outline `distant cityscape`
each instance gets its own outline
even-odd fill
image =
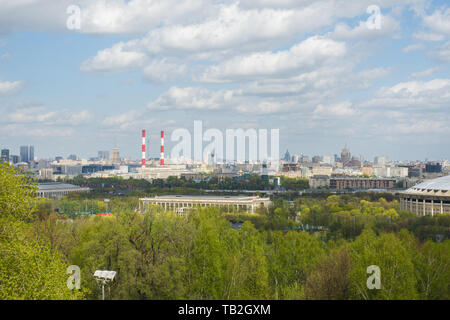
[[[111,152],[107,150],[99,150],[97,156],[82,160],[73,153],[66,157],[57,156],[53,159],[42,159],[36,156],[34,146],[20,146],[18,155],[11,154],[9,149],[1,149],[1,162],[8,162],[16,167],[31,172],[41,181],[56,181],[60,179],[77,177],[81,175],[86,178],[93,177],[116,177],[152,180],[157,179],[166,179],[171,176],[200,179],[209,176],[231,177],[246,174],[257,174],[281,177],[309,179],[310,188],[315,189],[323,188],[338,189],[382,189],[409,188],[422,181],[448,175],[450,168],[449,160],[431,161],[390,161],[387,156],[377,156],[371,161],[359,156],[353,156],[349,148],[346,144],[339,154],[329,155],[316,155],[311,157],[301,154],[292,154],[287,150],[282,157],[275,172],[267,172],[265,163],[253,162],[231,162],[222,163],[215,160],[213,154],[207,154],[202,161],[184,160],[164,158],[164,151],[159,158],[147,158],[144,152],[143,157],[148,159],[135,159],[121,158],[119,149],[116,145]]]

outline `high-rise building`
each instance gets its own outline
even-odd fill
[[[98,151],[98,159],[101,160],[109,160],[110,158],[110,152],[108,151]]]
[[[20,157],[17,155],[11,155],[11,160],[13,164],[16,164],[20,162]]]
[[[33,162],[34,160],[34,146],[30,146],[29,149],[29,157],[28,162]]]
[[[2,149],[1,152],[1,161],[4,162],[9,162],[9,149]]]
[[[387,157],[385,156],[378,156],[374,158],[374,164],[382,165],[386,165],[387,161]]]
[[[68,159],[71,160],[76,161],[77,160],[77,156],[73,154],[72,154],[68,156]]]
[[[283,160],[287,162],[290,162],[291,161],[291,157],[289,151],[287,150],[284,156]]]
[[[20,154],[21,162],[25,162],[28,163],[29,161],[29,150],[28,146],[21,146],[20,149]]]
[[[119,151],[117,147],[114,147],[112,152],[112,156],[111,159],[112,163],[120,163],[120,156]]]
[[[344,164],[350,161],[351,159],[351,154],[349,148],[345,145],[346,146],[342,149],[341,156],[341,162]]]

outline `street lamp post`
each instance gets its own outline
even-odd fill
[[[99,282],[101,282],[102,288],[102,300],[105,300],[104,286],[109,283],[113,281],[115,278],[116,272],[114,271],[100,270],[96,270],[94,274],[94,278]]]
[[[106,204],[106,213],[108,213],[108,204],[110,201],[110,199],[104,199],[104,201]]]

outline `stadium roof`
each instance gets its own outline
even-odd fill
[[[450,176],[442,177],[430,180],[425,181],[414,186],[402,193],[410,196],[427,196],[442,197],[446,198],[450,197]]]
[[[77,189],[81,187],[75,185],[63,183],[59,183],[55,182],[57,183],[40,183],[39,186],[39,190],[42,191],[52,190],[56,190],[65,189],[63,190],[70,189]]]
[[[425,181],[412,187],[411,189],[422,190],[434,190],[449,191],[450,189],[450,176],[446,176],[434,179]]]

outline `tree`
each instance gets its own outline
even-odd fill
[[[351,267],[349,249],[346,245],[324,256],[317,266],[308,276],[305,286],[305,295],[306,299],[331,300],[345,300],[349,298],[350,294],[350,273]]]
[[[66,271],[67,265],[63,257],[56,251],[51,249],[47,242],[30,239],[28,231],[30,227],[29,222],[35,218],[34,211],[36,206],[35,197],[36,187],[34,181],[23,173],[15,170],[7,164],[2,163],[0,167],[0,299],[78,299],[83,297],[83,293],[69,290],[66,285],[67,276]]]
[[[352,269],[350,277],[351,281],[351,298],[356,299],[381,299],[385,300],[398,299],[414,299],[418,298],[414,268],[411,255],[402,245],[401,240],[391,233],[390,234],[384,233],[377,237],[373,231],[368,226],[351,246],[351,257]],[[367,268],[373,265],[379,267],[381,272],[381,289],[369,289],[367,286],[367,280],[370,274],[367,274]]]

